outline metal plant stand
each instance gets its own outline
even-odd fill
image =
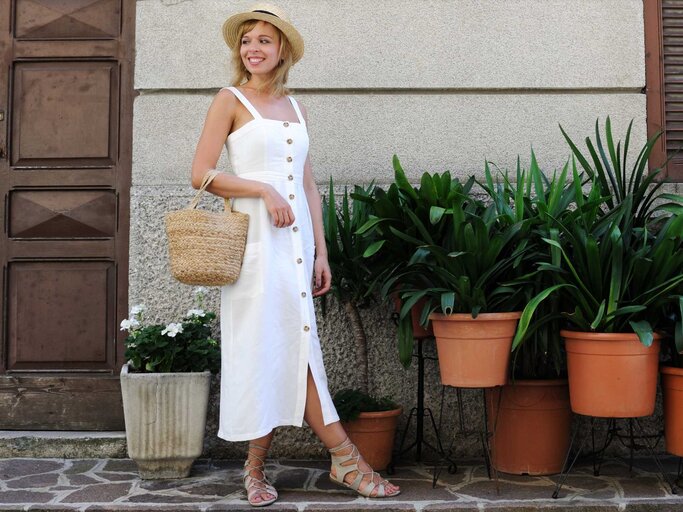
[[[498,413],[502,393],[499,393],[494,419],[493,429],[489,428],[488,412],[486,404],[486,388],[478,388],[481,393],[483,411],[482,416],[483,423],[481,430],[468,430],[465,425],[464,418],[463,389],[478,389],[476,388],[462,388],[456,387],[456,396],[458,412],[458,429],[454,434],[448,449],[446,460],[450,463],[448,467],[449,472],[454,473],[457,471],[457,467],[450,457],[456,437],[467,438],[475,436],[479,437],[481,444],[488,477],[495,480],[497,493],[499,490],[499,485],[498,474],[492,463],[489,440],[495,432],[497,423]],[[433,487],[436,487],[437,480],[443,469],[443,466],[436,466],[434,470],[433,483]]]
[[[437,361],[436,357],[424,356],[423,345],[425,341],[432,338],[416,338],[416,350],[412,357],[417,359],[418,372],[417,387],[416,406],[411,409],[406,425],[403,431],[400,444],[396,458],[399,458],[413,448],[415,448],[415,461],[419,463],[422,459],[422,452],[423,446],[429,448],[446,459],[454,466],[454,462],[448,457],[443,447],[440,435],[441,420],[443,411],[444,395],[445,387],[442,385],[441,401],[439,415],[439,423],[438,427],[432,410],[424,405],[424,394],[425,360],[430,360]],[[433,445],[424,438],[424,432],[425,418],[430,419],[428,424],[432,427],[436,441],[436,446]],[[416,424],[415,440],[409,445],[405,446],[407,434],[412,422],[414,417]],[[389,473],[393,472],[393,467],[391,464],[388,468]]]
[[[574,430],[565,460],[563,471],[554,491],[552,497],[558,499],[560,491],[573,467],[590,437],[592,445],[593,471],[595,476],[599,476],[604,456],[604,452],[611,443],[616,440],[620,442],[629,449],[629,471],[633,472],[633,459],[635,450],[646,450],[650,455],[662,476],[671,488],[672,494],[677,494],[677,483],[668,477],[659,458],[654,450],[662,436],[661,432],[657,434],[646,434],[643,429],[638,418],[624,418],[628,423],[628,434],[622,433],[622,428],[617,426],[617,418],[601,418],[579,415],[580,419]],[[595,428],[597,420],[607,420],[607,429],[603,446],[596,450],[596,435]],[[590,435],[584,434],[573,457],[571,457],[572,449],[581,430],[581,426],[586,420],[590,420]],[[682,463],[679,459],[678,478],[681,479]]]

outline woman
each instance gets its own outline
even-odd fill
[[[231,441],[250,440],[244,475],[249,504],[263,507],[275,501],[278,494],[265,477],[264,464],[275,427],[283,425],[301,426],[304,419],[329,450],[332,457],[331,480],[369,497],[395,496],[401,491],[372,471],[348,438],[339,421],[329,393],[316,328],[312,297],[323,295],[329,290],[331,279],[322,223],[321,201],[309,164],[306,110],[285,94],[288,69],[303,56],[304,45],[300,34],[278,7],[262,4],[226,19],[222,33],[233,54],[234,86],[220,90],[210,106],[192,165],[192,185],[199,188],[206,173],[215,167],[225,142],[235,175],[221,173],[207,189],[218,196],[235,198],[234,209],[250,214],[247,242],[241,274],[236,283],[222,288],[221,303],[222,363],[219,437]]]

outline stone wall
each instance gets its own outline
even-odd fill
[[[616,134],[623,134],[629,121],[634,118],[634,147],[644,141],[646,115],[642,0],[378,0],[295,0],[277,2],[286,9],[305,38],[306,56],[292,71],[290,83],[295,95],[309,109],[312,163],[318,184],[325,185],[332,175],[338,184],[389,183],[393,176],[391,157],[397,153],[413,181],[424,171],[450,171],[458,176],[481,175],[485,158],[504,168],[514,166],[517,154],[527,163],[532,146],[542,167],[550,172],[566,163],[570,152],[558,129],[560,123],[577,141],[592,133],[595,120],[611,115]],[[192,304],[191,288],[174,282],[169,274],[162,224],[162,213],[185,204],[192,195],[188,172],[207,108],[218,89],[230,83],[227,49],[220,34],[221,23],[229,14],[252,3],[233,0],[138,0],[137,9],[134,132],[133,187],[131,192],[130,305],[146,302],[154,319],[165,321],[180,317]],[[415,403],[416,367],[406,370],[399,365],[390,306],[379,304],[362,312],[370,346],[371,386],[374,392],[393,396],[408,411]],[[348,322],[342,308],[330,300],[327,315],[317,317],[331,391],[352,383],[357,376]],[[321,456],[324,452],[307,429],[285,428],[276,434],[274,456]],[[215,439],[215,406],[210,420],[207,454],[230,457],[241,455],[244,446]],[[441,391],[435,361],[427,361],[427,404],[437,410]],[[446,392],[444,428],[449,440],[456,424],[453,389]],[[469,426],[479,421],[479,397],[468,392],[465,407]],[[477,438],[456,442],[458,456],[476,456],[480,452]],[[218,293],[211,292],[210,305],[218,310]],[[223,154],[218,168],[228,169],[227,156]],[[426,352],[433,355],[433,343],[427,343]]]

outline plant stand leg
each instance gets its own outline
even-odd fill
[[[643,441],[645,448],[649,453],[662,476],[669,486],[671,490],[672,494],[677,494],[677,486],[675,481],[669,478],[665,471],[661,462],[654,449],[658,443],[658,439],[652,447],[648,441],[649,436],[645,435],[639,420],[638,418],[634,418],[633,424],[634,423],[639,436]],[[679,475],[680,473],[680,462],[679,464]]]
[[[465,438],[473,436],[479,437],[482,447],[483,455],[486,466],[489,479],[495,478],[497,491],[499,494],[499,485],[498,474],[491,462],[491,456],[489,439],[495,431],[490,431],[488,425],[488,418],[486,404],[485,389],[480,387],[481,393],[483,410],[482,414],[483,426],[481,430],[470,431],[466,428],[464,420],[464,411],[463,388],[456,387],[456,398],[458,413],[458,424],[459,428],[453,436],[447,452],[449,456],[452,452],[452,448],[456,438],[459,437]],[[435,488],[440,474],[443,468],[439,463],[434,467],[433,488]],[[446,460],[450,461],[449,472],[454,473],[456,466],[447,455]],[[497,421],[498,408],[496,408],[495,415]],[[499,393],[498,406],[500,403],[501,396]]]
[[[567,452],[563,466],[563,470],[561,474],[552,496],[553,499],[558,499],[560,491],[573,467],[578,459],[587,441],[587,436],[582,436],[580,440],[578,448],[575,453],[573,458],[571,458],[572,449],[581,430],[581,425],[583,416],[579,416],[579,420],[575,426]],[[594,445],[593,420],[591,417],[591,436]]]
[[[456,467],[455,464],[445,452],[440,436],[440,432],[431,409],[424,405],[425,360],[437,360],[433,357],[425,356],[423,350],[423,342],[430,338],[416,338],[416,352],[412,356],[417,359],[418,373],[417,386],[416,407],[412,408],[402,435],[398,452],[395,458],[399,458],[410,450],[415,446],[416,453],[415,462],[421,462],[422,458],[423,446],[429,448],[450,462],[449,471],[451,473],[451,467]],[[429,418],[437,443],[436,447],[424,439],[424,423],[425,416]],[[404,446],[407,435],[413,416],[416,421],[416,431],[415,440],[405,448]],[[441,413],[443,411],[444,390],[442,386],[441,407]],[[454,468],[452,472],[456,472]]]

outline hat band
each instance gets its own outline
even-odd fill
[[[279,19],[281,19],[277,15],[271,12],[264,10],[255,10],[251,12],[267,14],[275,17]]]

